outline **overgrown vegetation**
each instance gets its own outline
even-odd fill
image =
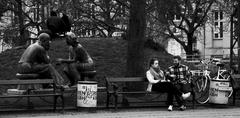
[[[99,39],[95,38],[95,39],[86,38],[84,39],[80,39],[80,43],[84,46],[93,58],[96,64],[96,69],[98,73],[98,77],[107,76],[114,76],[116,77],[125,76],[126,66],[127,46],[127,42],[128,41],[124,40],[104,39]],[[24,50],[24,48],[16,49],[10,49],[0,54],[0,79],[16,79],[15,75],[17,71],[17,64],[20,58],[20,57]],[[144,65],[142,65],[145,69],[145,71],[148,67],[148,62],[151,57],[157,57],[159,58],[161,63],[160,64],[163,69],[166,69],[170,64],[171,66],[171,55],[169,54],[165,51],[156,51],[152,49],[148,48],[144,49],[146,55],[144,57]],[[50,50],[49,54],[52,59],[52,61],[55,65],[55,63],[56,58],[67,58],[67,47],[64,40],[57,40],[52,42],[52,46]],[[55,66],[60,70],[61,70],[62,66]]]
[[[96,69],[98,73],[98,76],[101,77],[105,75],[108,76],[125,76],[126,64],[127,48],[127,41],[125,40],[115,40],[111,38],[109,39],[99,39],[95,38],[95,39],[86,38],[84,39],[80,39],[80,43],[84,46],[93,58],[96,63]],[[16,49],[17,48],[13,49],[10,49],[0,54],[0,79],[16,79],[15,75],[17,71],[17,64],[20,58],[20,57],[24,50],[24,48]],[[162,63],[160,65],[164,68],[168,67],[171,63],[170,59],[171,57],[172,56],[165,51],[156,51],[152,49],[148,48],[145,49],[144,64],[143,66],[146,70],[148,67],[148,61],[150,57],[158,57]],[[57,40],[52,42],[52,46],[50,50],[49,54],[52,59],[52,61],[55,65],[55,63],[56,58],[67,58],[67,47],[64,40]],[[61,66],[55,66],[60,70],[61,70]]]

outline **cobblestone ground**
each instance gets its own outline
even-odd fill
[[[174,111],[170,112],[165,109],[167,108],[136,108],[120,109],[116,112],[111,111],[113,110],[109,110],[103,109],[104,110],[99,110],[98,109],[96,113],[90,113],[86,111],[81,111],[79,112],[75,110],[73,111],[67,111],[63,114],[59,113],[45,112],[38,113],[40,112],[28,113],[30,112],[22,113],[4,113],[0,113],[0,118],[51,118],[239,118],[240,116],[240,108],[238,107],[233,107],[215,108],[203,107],[205,108],[188,109],[185,111],[180,111],[176,109]]]

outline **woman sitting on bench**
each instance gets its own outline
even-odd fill
[[[171,111],[172,111],[173,105],[173,97],[174,95],[176,99],[178,104],[181,106],[182,104],[182,99],[185,99],[189,97],[189,95],[188,94],[184,94],[179,91],[174,85],[165,79],[164,72],[160,69],[159,62],[157,58],[152,58],[150,61],[149,66],[150,66],[148,71],[146,72],[146,76],[149,82],[147,90],[149,92],[154,91],[162,93],[166,92],[167,94],[168,92],[167,103],[169,105],[168,110]]]

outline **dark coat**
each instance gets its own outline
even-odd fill
[[[63,20],[60,18],[56,16],[52,16],[48,18],[46,22],[47,26],[48,29],[52,31],[51,32],[54,34],[57,33],[61,33],[66,31],[67,27]]]
[[[66,27],[65,31],[68,32],[71,30],[71,23],[68,16],[64,14],[63,14],[62,18],[61,18],[64,22],[66,26]]]

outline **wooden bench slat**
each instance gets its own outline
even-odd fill
[[[38,94],[34,95],[36,94],[33,94],[29,95],[4,95],[0,96],[0,98],[10,98],[23,97],[40,97],[51,96],[55,96],[59,95],[59,96],[62,94],[44,94],[40,95],[42,94]]]
[[[73,91],[77,90],[77,87],[72,87],[64,89],[64,91]],[[105,87],[97,87],[98,90],[105,90],[107,88]]]
[[[10,85],[25,84],[43,84],[54,83],[54,80],[52,79],[30,79],[28,80],[0,80],[0,85]]]
[[[128,92],[118,92],[116,93],[125,94],[139,94],[143,93],[144,94],[149,92],[143,91],[131,91],[133,92],[130,91]],[[152,93],[152,92],[151,91],[151,93]]]
[[[123,78],[125,77],[120,77],[114,78],[115,77],[110,77],[105,79],[109,82],[141,82],[146,81],[146,78],[144,77],[129,77]]]

